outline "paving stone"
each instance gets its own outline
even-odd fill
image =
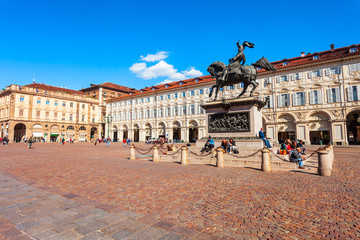
[[[99,230],[104,228],[109,225],[108,224],[101,221],[96,221],[89,223],[85,225],[80,226],[74,229],[76,231],[84,235],[86,235],[97,230]]]
[[[168,232],[157,228],[149,227],[138,231],[131,235],[125,238],[127,240],[139,240],[143,239],[144,240],[153,239],[157,239],[165,235]]]
[[[118,240],[123,239],[131,235],[133,233],[126,230],[121,230],[117,232],[113,234],[112,233],[112,238]]]
[[[167,233],[167,234],[163,236],[160,238],[158,239],[161,240],[179,240],[184,239],[184,236],[179,235],[174,233]]]
[[[80,239],[83,240],[93,240],[102,239],[102,238],[104,235],[104,233],[99,231],[95,232],[89,234],[82,238]]]

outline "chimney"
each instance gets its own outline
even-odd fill
[[[305,52],[301,52],[301,57],[304,57],[305,56]]]
[[[335,50],[334,49],[334,44],[331,44],[330,47],[331,47],[331,51]]]

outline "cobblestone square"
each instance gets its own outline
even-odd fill
[[[360,196],[359,183],[360,163],[359,158],[360,146],[343,146],[334,148],[335,157],[334,168],[331,177],[324,177],[305,171],[279,172],[266,173],[255,169],[245,168],[218,168],[207,165],[190,165],[184,166],[174,163],[154,162],[143,160],[128,161],[129,148],[113,142],[109,148],[102,144],[95,145],[86,143],[61,145],[54,143],[36,143],[30,151],[23,142],[0,147],[0,234],[5,239],[175,239],[360,239]],[[308,154],[318,147],[308,146]],[[144,149],[151,145],[138,144]]]

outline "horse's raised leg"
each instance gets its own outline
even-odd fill
[[[240,98],[246,91],[249,85],[250,84],[244,83],[244,86],[243,91],[239,94],[237,98]]]
[[[220,89],[220,86],[216,86],[216,89],[214,101],[216,101],[219,89]]]
[[[258,85],[258,83],[254,81],[251,81],[250,83],[252,86],[252,88],[250,92],[250,95],[252,98],[253,94],[253,93]]]
[[[211,97],[213,92],[214,87],[216,87],[216,85],[213,85],[210,90],[209,97]]]

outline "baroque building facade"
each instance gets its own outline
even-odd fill
[[[332,44],[330,50],[309,54],[303,53],[298,57],[272,62],[278,71],[274,73],[258,69],[258,80],[259,85],[253,96],[263,99],[269,96],[269,104],[262,109],[264,127],[268,137],[279,143],[289,138],[293,140],[300,139],[309,144],[325,144],[330,142],[337,145],[343,145],[360,142],[360,53],[359,44],[335,49]],[[149,138],[165,137],[175,142],[182,141],[186,142],[206,137],[206,114],[200,105],[211,100],[208,96],[210,90],[215,81],[209,76],[195,78],[146,88],[107,101],[106,114],[111,121],[107,126],[107,135],[116,141],[125,138],[130,138],[136,141],[144,141]],[[229,98],[236,97],[242,90],[242,83],[220,90],[219,98],[224,97]]]
[[[97,99],[88,96],[83,92],[41,84],[34,83],[29,85],[21,86],[12,84],[0,93],[0,126],[1,128],[0,137],[8,136],[10,141],[20,141],[25,137],[33,137],[46,142],[55,142],[62,138],[71,138],[77,141],[89,141],[97,136],[99,117],[98,103]]]

